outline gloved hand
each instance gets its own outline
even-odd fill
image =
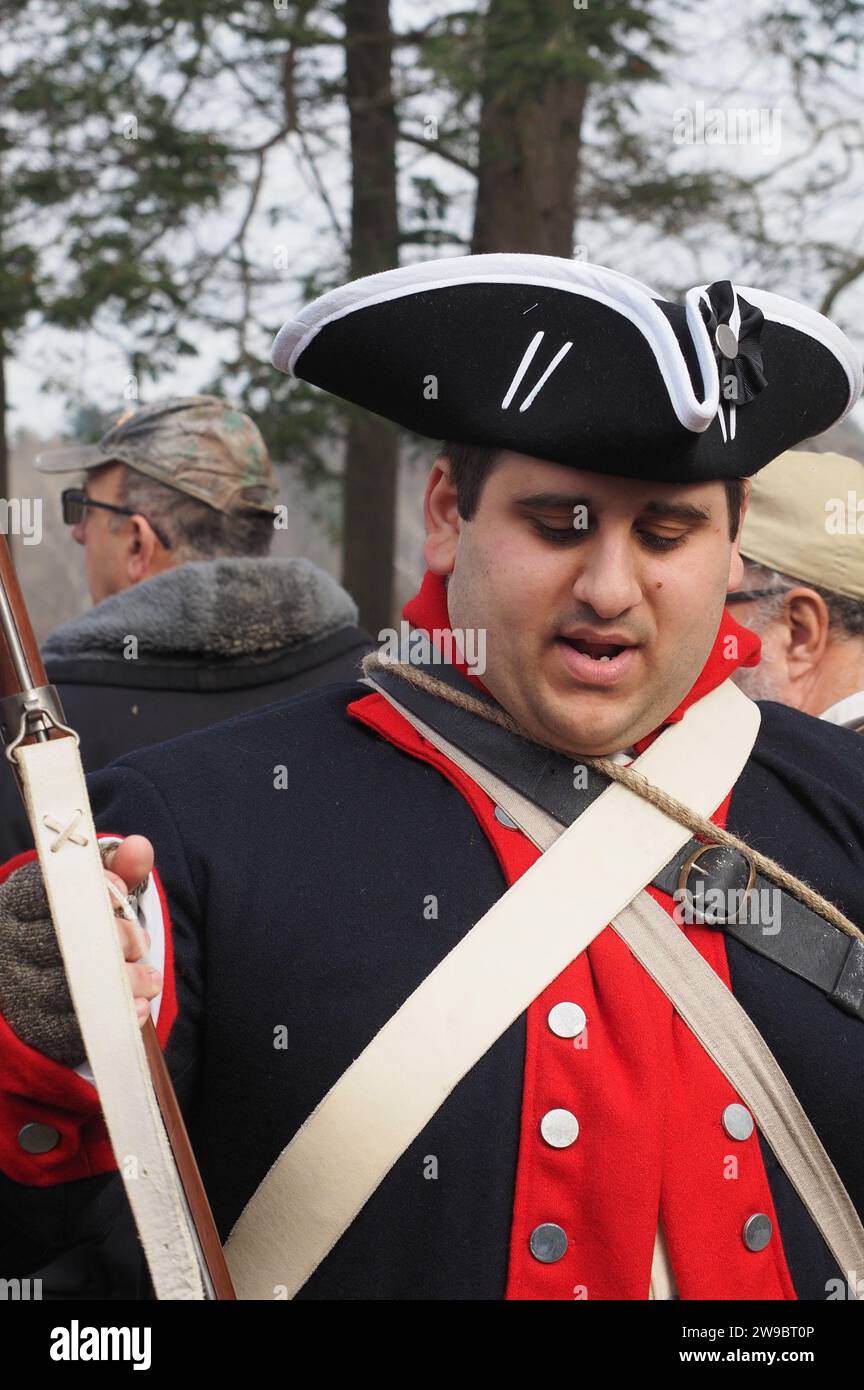
[[[39,864],[35,860],[18,868],[0,887],[0,1011],[15,1034],[28,1045],[57,1062],[73,1068],[81,1064],[86,1056],[49,910]],[[149,1015],[149,1001],[162,990],[162,976],[141,960],[149,948],[149,936],[140,926],[117,916],[117,926],[141,1026]],[[151,846],[141,837],[132,837],[118,845],[110,845],[103,855],[107,877],[125,894],[145,880],[153,863]],[[119,873],[107,869],[109,863],[119,869]]]

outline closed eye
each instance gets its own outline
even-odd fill
[[[674,537],[662,536],[652,532],[638,532],[642,544],[651,551],[667,551],[678,547],[683,544],[687,537],[687,532]]]
[[[558,527],[549,526],[535,519],[532,524],[536,532],[543,539],[555,544],[575,543],[585,538],[589,531],[569,525],[565,527]],[[648,531],[637,531],[640,541],[645,548],[653,552],[664,552],[680,547],[688,537],[686,532],[674,537],[664,536]]]
[[[582,539],[586,534],[585,530],[574,527],[572,523],[565,527],[552,527],[538,521],[533,521],[532,524],[537,533],[544,539],[557,543],[578,540]]]

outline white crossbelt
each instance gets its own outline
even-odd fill
[[[202,1300],[205,1296],[187,1209],[153,1088],[118,935],[117,924],[106,887],[77,745],[73,737],[19,747],[16,754],[47,895],[71,995],[109,1135],[159,1299]]]
[[[621,785],[612,784],[503,895],[411,995],[330,1090],[277,1159],[236,1222],[225,1249],[238,1297],[249,1299],[293,1297],[317,1268],[395,1163],[463,1077],[544,989],[623,909],[689,839],[691,832]],[[749,756],[759,725],[759,708],[728,681],[690,707],[681,721],[665,730],[633,765],[644,777],[705,817],[713,813],[736,781]]]

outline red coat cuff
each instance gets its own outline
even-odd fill
[[[20,1039],[0,1015],[0,1171],[14,1181],[32,1186],[48,1186],[112,1171],[117,1166],[104,1123],[96,1088],[72,1069],[49,1058]],[[170,926],[162,885],[158,884],[166,935],[165,978],[158,1032],[162,1046],[176,1014]],[[21,1141],[28,1142],[26,1127],[32,1125],[44,1126],[43,1142],[50,1142],[52,1130],[58,1135],[53,1145],[41,1153],[29,1153]],[[17,868],[37,858],[34,850],[18,855],[0,867],[0,884]],[[98,838],[124,838],[108,834]]]

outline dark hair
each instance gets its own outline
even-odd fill
[[[120,486],[120,504],[131,508],[156,525],[170,540],[178,562],[205,560],[226,556],[262,557],[268,555],[274,536],[274,513],[252,511],[225,513],[177,489],[141,473],[127,465]],[[249,494],[250,500],[265,500],[268,490],[262,487]]]
[[[467,445],[445,441],[440,447],[439,455],[448,461],[453,481],[456,488],[459,513],[464,520],[470,520],[476,511],[484,483],[498,463],[504,451],[498,447]],[[729,514],[730,537],[734,539],[738,531],[744,492],[744,479],[736,477],[724,480]]]

